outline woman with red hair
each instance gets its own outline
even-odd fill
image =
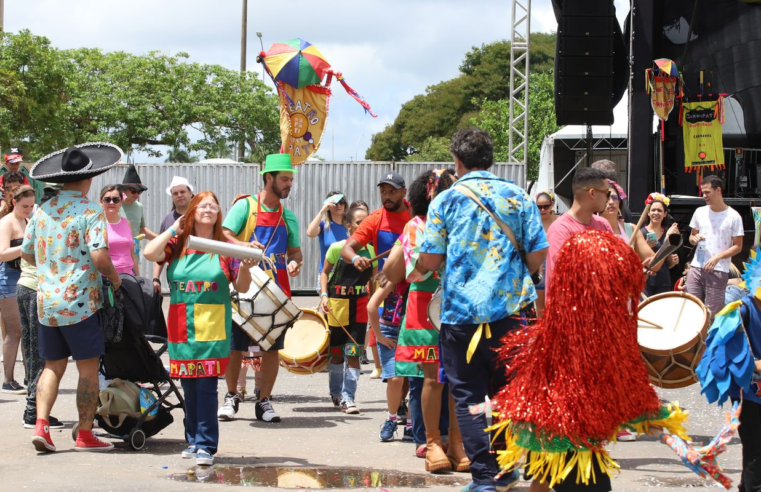
[[[196,465],[212,465],[218,447],[219,435],[217,413],[217,378],[225,374],[230,353],[231,323],[230,284],[243,293],[249,290],[253,260],[243,260],[239,273],[237,260],[186,248],[189,235],[226,242],[222,233],[222,216],[218,199],[211,191],[203,191],[191,200],[186,214],[146,246],[144,256],[150,261],[168,264],[167,277],[170,287],[170,309],[168,319],[170,374],[171,378],[180,378],[184,392],[186,414],[185,425],[186,436],[189,446],[182,454],[182,458],[196,458]]]

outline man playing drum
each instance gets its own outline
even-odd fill
[[[227,240],[238,245],[262,249],[264,253],[276,266],[274,271],[264,264],[260,265],[273,279],[287,296],[291,296],[289,277],[297,277],[303,259],[300,243],[298,222],[294,213],[283,206],[281,201],[289,196],[295,173],[288,154],[274,154],[266,156],[265,169],[261,171],[265,187],[259,195],[239,198],[234,204],[223,223],[224,234]],[[237,324],[233,323],[230,361],[226,375],[228,390],[223,404],[218,411],[218,419],[223,420],[233,420],[241,400],[237,392],[237,383],[244,351],[248,351],[251,339]],[[257,419],[267,422],[280,422],[280,417],[273,409],[270,398],[279,369],[278,351],[283,349],[285,330],[270,349],[262,352],[261,370],[263,379],[255,410]]]

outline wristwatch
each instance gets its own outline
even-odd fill
[[[156,283],[162,284],[161,283],[161,282],[160,278],[153,278],[153,282]]]

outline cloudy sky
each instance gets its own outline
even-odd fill
[[[256,31],[262,32],[265,50],[274,42],[300,37],[317,46],[336,70],[343,71],[349,84],[369,101],[378,117],[373,119],[339,87],[334,91],[327,131],[319,154],[328,159],[332,158],[331,137],[334,133],[335,160],[363,159],[372,134],[393,122],[402,104],[432,85],[456,76],[464,54],[474,46],[510,38],[511,2],[507,0],[472,0],[467,2],[451,0],[383,0],[261,1],[249,0],[248,31],[248,69],[260,70],[255,58],[260,49]],[[24,28],[49,38],[55,46],[63,48],[97,47],[107,51],[125,51],[140,55],[156,49],[167,53],[189,52],[191,61],[218,64],[238,70],[240,61],[241,0],[132,0],[128,2],[95,0],[5,0],[5,30],[14,32]],[[549,0],[534,0],[532,8],[532,31],[556,31],[556,24]],[[142,156],[136,156],[137,162],[150,160]]]

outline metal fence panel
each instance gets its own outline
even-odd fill
[[[306,228],[319,211],[326,195],[331,191],[341,191],[349,201],[362,200],[368,203],[372,210],[381,206],[376,185],[383,173],[394,170],[401,174],[408,185],[424,170],[455,166],[451,163],[336,162],[315,162],[299,167],[291,194],[283,203],[295,213],[298,219],[304,260],[304,267],[300,276],[292,280],[292,289],[297,290],[307,290],[317,288],[317,270],[320,256],[318,241],[306,237]],[[172,207],[171,198],[164,192],[175,175],[187,178],[196,191],[211,190],[218,196],[222,205],[222,211],[226,214],[234,197],[239,193],[255,194],[263,187],[257,164],[216,164],[212,165],[164,163],[160,164],[135,164],[144,185],[149,188],[139,199],[144,206],[145,224],[150,229],[157,233],[160,223]],[[100,190],[104,185],[121,183],[127,166],[119,165],[94,179],[89,196],[93,201],[98,199]],[[490,171],[503,178],[511,180],[520,186],[525,188],[525,167],[519,164],[497,163]],[[143,276],[152,277],[153,265],[141,257],[140,270]]]

